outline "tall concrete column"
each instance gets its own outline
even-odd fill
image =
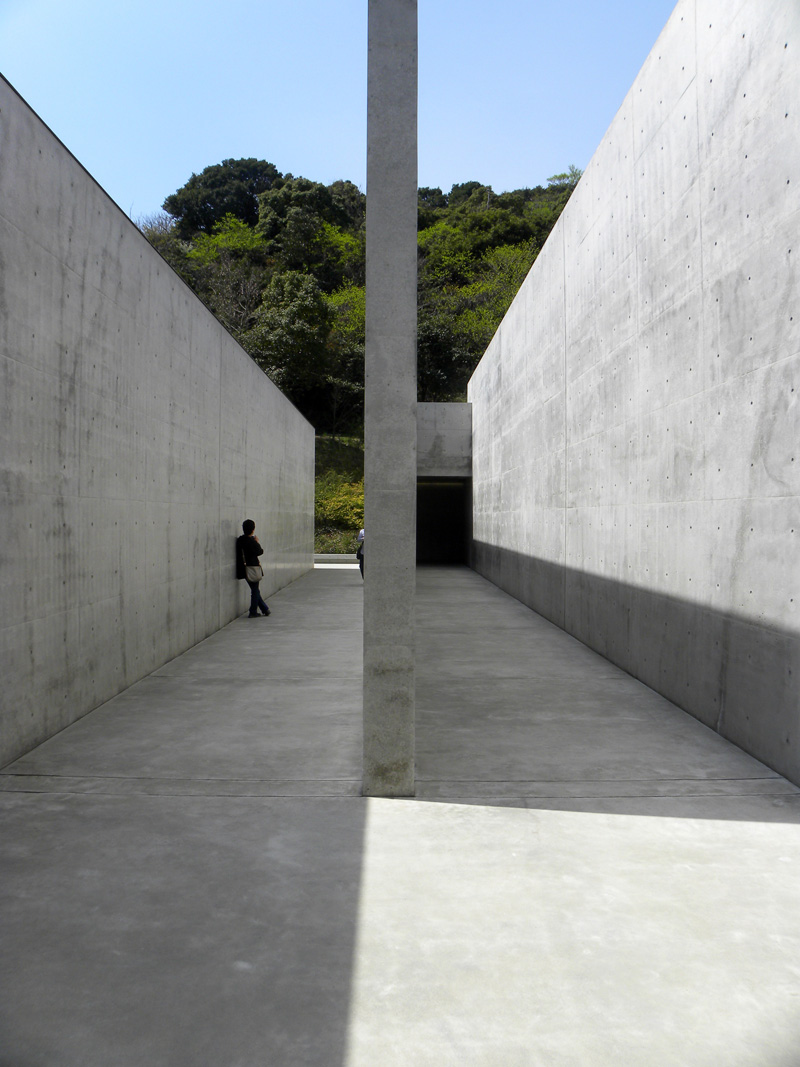
[[[414,620],[416,512],[416,417],[417,109],[417,0],[369,0],[365,433],[364,715],[363,794],[382,796],[414,795]]]

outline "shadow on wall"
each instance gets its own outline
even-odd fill
[[[796,682],[800,671],[800,639],[797,633],[761,626],[757,621],[725,613],[685,600],[580,571],[473,540],[471,564],[477,572],[716,731],[792,781],[800,785],[800,711]]]

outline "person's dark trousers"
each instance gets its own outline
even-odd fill
[[[250,617],[257,617],[259,608],[265,616],[270,613],[267,605],[261,597],[258,582],[253,582],[247,581],[251,591],[251,600],[249,612]]]

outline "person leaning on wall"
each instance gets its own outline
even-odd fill
[[[247,519],[242,524],[243,534],[237,539],[236,546],[237,569],[236,574],[237,578],[246,580],[251,592],[251,597],[249,613],[249,618],[255,618],[259,616],[259,609],[264,617],[271,614],[269,607],[263,600],[260,593],[259,586],[263,573],[259,558],[264,552],[255,534],[255,524],[253,520]]]

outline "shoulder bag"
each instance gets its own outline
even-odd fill
[[[258,583],[263,577],[263,570],[260,564],[252,565],[247,565],[244,550],[242,550],[242,559],[244,567],[246,580],[252,583]]]

